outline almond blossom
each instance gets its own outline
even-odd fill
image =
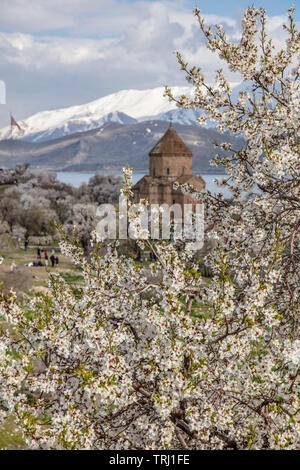
[[[76,245],[63,238],[60,249],[82,268],[84,283],[78,299],[59,275],[51,275],[49,281],[50,294],[42,298],[33,298],[24,310],[13,293],[1,299],[0,312],[4,322],[0,342],[0,385],[1,417],[13,413],[29,448],[54,449],[299,449],[299,232],[300,228],[299,139],[299,67],[294,68],[299,54],[300,36],[295,27],[292,9],[288,13],[286,50],[276,52],[266,38],[265,25],[267,20],[265,10],[250,7],[244,16],[240,43],[231,43],[222,28],[218,27],[215,34],[205,25],[198,8],[195,13],[209,49],[216,52],[245,81],[251,81],[249,92],[241,92],[235,104],[225,74],[219,69],[215,86],[208,85],[200,69],[188,67],[178,52],[178,61],[195,89],[194,99],[180,97],[178,106],[202,108],[207,119],[215,120],[222,130],[245,136],[245,146],[238,150],[220,142],[223,153],[216,156],[213,165],[224,165],[227,175],[220,183],[232,191],[231,199],[208,192],[197,193],[191,186],[185,185],[180,189],[205,204],[205,236],[216,241],[203,260],[213,275],[209,283],[203,279],[199,262],[184,241],[153,240],[142,225],[139,211],[131,211],[131,169],[125,168],[123,194],[128,199],[128,219],[138,243],[154,251],[157,261],[150,266],[150,277],[141,264],[119,253],[118,241],[107,243],[92,233],[93,251],[88,259]],[[103,243],[106,250],[104,255],[99,251]],[[148,201],[140,201],[140,210]],[[170,89],[166,93],[173,99]]]

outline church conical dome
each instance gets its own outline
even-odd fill
[[[148,155],[153,156],[160,156],[158,155],[165,156],[192,156],[191,150],[187,147],[183,141],[178,135],[172,125],[170,125],[166,132],[163,136],[153,148]]]

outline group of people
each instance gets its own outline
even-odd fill
[[[42,266],[42,257],[43,257],[45,261],[45,265],[48,266],[49,262],[49,258],[53,269],[54,266],[59,264],[59,259],[58,255],[55,254],[55,250],[53,249],[52,249],[50,257],[49,256],[48,251],[39,247],[38,246],[37,251],[38,266]]]

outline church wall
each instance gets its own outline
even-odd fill
[[[168,204],[168,206],[172,206],[174,204],[179,204],[182,208],[182,213],[184,216],[184,204],[190,204],[194,206],[199,203],[192,198],[182,193],[178,190],[174,190],[172,187],[172,180],[169,184],[149,183],[144,182],[140,184],[138,189],[136,188],[134,192],[135,196],[135,200],[137,203],[141,199],[148,199],[150,204],[156,204],[160,205],[164,204]],[[197,184],[197,189],[202,190],[201,184]]]
[[[160,176],[180,176],[183,174],[188,175],[192,174],[192,156],[172,156],[150,155],[150,175],[155,177]],[[167,169],[169,169],[169,173],[168,175]],[[184,168],[184,173],[182,172]]]

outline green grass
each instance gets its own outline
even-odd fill
[[[2,184],[4,185],[0,185],[0,194],[3,193],[4,193],[4,191],[8,188],[12,186],[13,185],[7,184]]]
[[[83,282],[84,278],[82,275],[71,273],[73,272],[66,272],[60,274],[63,279],[64,279],[66,283],[70,285],[75,284],[81,282]]]
[[[61,276],[70,287],[70,288],[76,299],[80,299],[83,295],[83,291],[81,287],[84,277],[81,275],[70,272],[60,273]]]
[[[209,304],[205,303],[199,302],[194,301],[192,307],[191,311],[191,315],[192,317],[196,317],[202,319],[209,318],[211,315],[211,308],[212,308]]]
[[[196,318],[203,319],[211,317],[212,313],[212,307],[209,303],[205,302],[201,302],[194,300],[192,304],[191,312],[191,316]],[[208,285],[211,281],[211,279],[203,276],[202,275],[201,280],[203,284]],[[181,301],[185,308],[186,310],[187,305],[185,297],[181,297]]]
[[[0,427],[0,449],[17,450],[26,449],[26,445],[22,437],[21,432],[17,428],[14,423],[14,419],[11,415],[6,421],[4,425]]]

